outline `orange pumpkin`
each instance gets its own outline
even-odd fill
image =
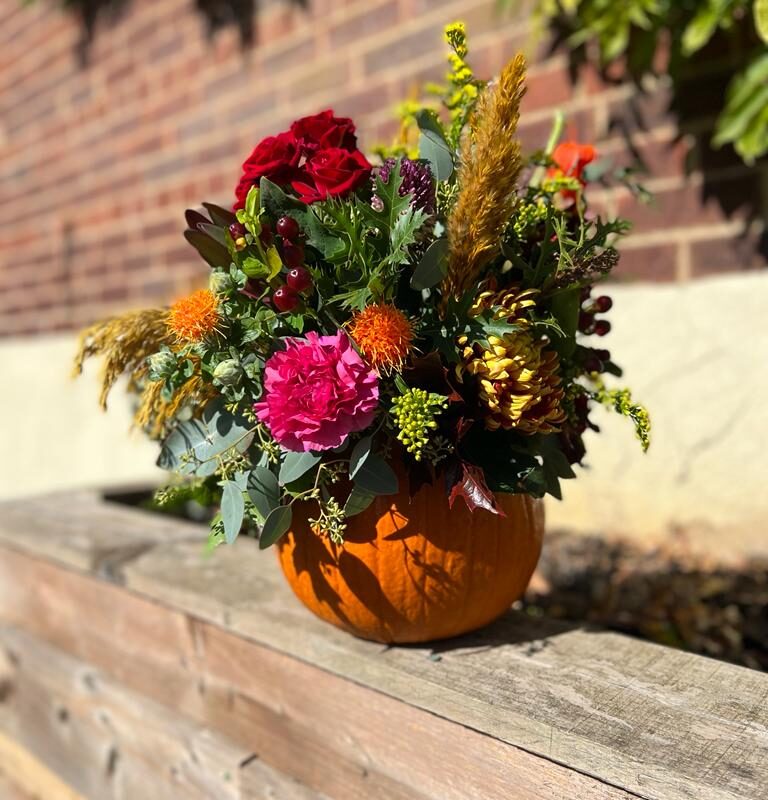
[[[504,613],[524,592],[539,558],[544,528],[543,503],[526,495],[498,495],[498,501],[506,518],[479,509],[471,513],[461,499],[450,510],[442,487],[426,485],[410,500],[407,492],[377,498],[369,508],[349,520],[343,545],[335,545],[325,536],[316,535],[306,520],[311,507],[294,509],[294,528],[279,541],[277,549],[282,570],[297,597],[317,616],[362,638],[388,643],[422,642],[455,636],[482,627]]]

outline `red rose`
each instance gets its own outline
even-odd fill
[[[302,118],[294,122],[291,126],[291,132],[302,149],[309,155],[319,150],[331,148],[340,148],[350,151],[355,151],[356,145],[355,126],[351,119],[342,117],[335,117],[332,110],[327,110],[315,115]]]
[[[318,152],[304,164],[302,177],[292,182],[292,186],[303,202],[310,203],[325,199],[330,196],[341,197],[354,190],[369,179],[372,167],[363,154],[357,150],[350,152],[341,148],[328,148]]]
[[[302,156],[297,142],[292,133],[284,132],[274,137],[268,137],[262,140],[243,164],[243,174],[236,189],[237,201],[234,208],[242,208],[249,190],[252,186],[257,185],[263,176],[278,184],[286,184],[297,175],[297,167]]]

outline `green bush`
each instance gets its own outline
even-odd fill
[[[747,164],[768,152],[768,6],[768,0],[533,0],[535,22],[542,28],[558,31],[569,47],[577,51],[593,42],[602,68],[624,58],[628,74],[636,78],[654,71],[654,61],[660,41],[667,40],[671,46],[668,71],[673,80],[690,67],[690,61],[720,32],[735,36],[741,49],[746,46],[744,66],[732,78],[716,123],[713,144],[718,147],[731,143]],[[519,0],[499,0],[504,7],[519,6]]]

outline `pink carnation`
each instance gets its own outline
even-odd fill
[[[367,365],[353,348],[346,333],[339,331],[333,336],[320,336],[314,332],[308,333],[305,339],[286,338],[286,350],[275,352],[266,363],[263,399],[253,406],[258,418],[268,426],[273,437],[284,449],[294,451],[326,450],[340,446],[351,432],[364,429],[372,423],[378,402],[379,392],[376,373]]]

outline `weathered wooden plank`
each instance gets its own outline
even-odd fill
[[[0,591],[18,598],[12,611],[0,604],[19,623],[122,681],[133,691],[168,705],[203,726],[220,731],[280,771],[293,776],[310,789],[338,800],[463,800],[467,798],[508,798],[511,786],[519,800],[560,800],[577,797],[587,800],[628,800],[632,795],[443,718],[431,714],[205,622],[197,621],[118,587],[9,550],[0,561]],[[132,640],[143,638],[148,618],[155,616],[154,629],[176,631],[186,628],[189,637],[183,661],[174,661],[172,654],[179,641],[159,637],[152,648],[137,648]],[[119,635],[106,647],[101,608],[108,608]],[[39,585],[56,588],[41,594],[31,588]]]
[[[319,794],[296,780],[272,768],[256,757],[242,767],[240,780],[243,800],[333,800],[327,796]]]
[[[127,585],[193,613],[215,620],[242,634],[398,698],[649,798],[765,798],[768,794],[768,677],[759,673],[606,632],[590,631],[512,614],[483,632],[431,648],[384,648],[354,640],[317,622],[284,590],[271,560],[245,540],[235,548],[219,552],[202,570],[195,549],[187,545],[158,548],[127,566]],[[217,605],[223,583],[241,586],[248,580],[250,590],[233,603],[230,588]]]
[[[595,777],[600,787],[617,786],[637,796],[662,800],[760,798],[768,796],[768,679],[762,674],[610,634],[511,616],[480,634],[431,648],[386,648],[353,639],[315,620],[296,603],[283,584],[270,553],[261,553],[245,539],[205,560],[197,543],[158,545],[121,566],[129,588],[190,616],[211,621],[237,635],[224,646],[236,653],[244,637],[406,704],[538,756],[541,764],[563,763],[576,772]],[[254,718],[279,723],[280,713],[258,694],[259,685],[245,684],[246,676],[230,674],[225,685],[215,674],[203,695],[194,684],[195,670],[217,672],[207,662],[219,648],[212,626],[189,625],[183,613],[153,614],[150,605],[123,592],[104,600],[107,587],[40,564],[20,563],[7,567],[0,562],[0,599],[19,604],[18,618],[61,646],[107,668],[121,680],[134,681],[140,691],[162,693],[161,701],[178,706],[199,719],[221,719],[222,696],[235,684],[244,709],[252,709]],[[284,741],[306,734],[309,718],[296,708],[281,735]],[[348,775],[358,767],[354,752],[335,751]],[[263,662],[258,650],[247,649],[238,657],[247,664]],[[10,524],[15,542],[24,524],[23,512]],[[110,616],[121,634],[115,638],[108,636]],[[39,588],[26,591],[22,573]],[[28,552],[35,553],[34,536],[25,540]],[[322,742],[313,763],[320,763],[326,743]],[[134,517],[137,528],[145,523],[146,514]],[[145,650],[153,638],[164,646]],[[90,527],[70,519],[72,529]],[[350,722],[352,733],[366,721]],[[332,705],[322,713],[339,714]],[[226,671],[226,653],[218,666]]]
[[[133,798],[204,800],[240,800],[239,765],[251,755],[220,734],[194,724],[160,704],[128,691],[90,665],[77,660],[18,629],[0,628],[0,646],[6,655],[2,678],[6,691],[0,706],[0,732],[11,738],[45,764],[46,768],[84,796],[93,800],[123,800]],[[42,795],[46,798],[69,797],[52,791]]]
[[[84,798],[67,785],[53,772],[17,742],[0,732],[0,797],[4,800],[84,800]]]
[[[120,564],[149,548],[156,543],[200,539],[199,526],[176,519],[112,503],[106,503],[97,492],[84,490],[75,492],[63,492],[40,497],[0,502],[0,539],[17,548],[112,579],[118,578]]]

